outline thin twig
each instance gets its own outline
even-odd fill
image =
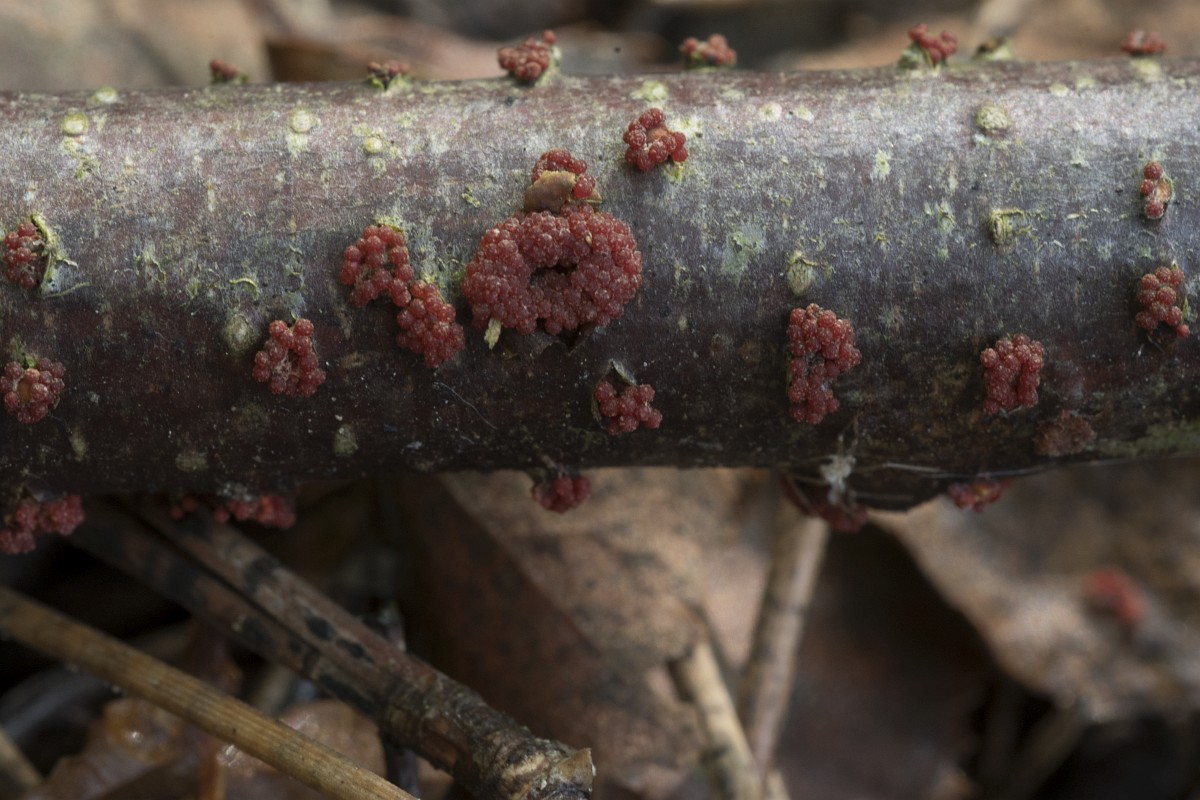
[[[3,728],[0,728],[0,800],[15,800],[41,784],[42,777],[36,768],[26,757],[24,753]]]
[[[671,673],[680,694],[695,704],[708,740],[709,764],[718,796],[727,800],[763,800],[763,786],[758,777],[751,752],[737,714],[733,700],[708,640],[701,640],[686,655],[670,664]]]
[[[477,694],[397,648],[307,584],[233,528],[198,516],[172,521],[161,509],[147,508],[144,518],[187,555],[145,530],[145,524],[110,504],[93,502],[88,521],[71,537],[88,548],[97,547],[97,540],[107,540],[105,559],[139,577],[268,659],[281,661],[333,696],[354,705],[376,721],[383,735],[445,770],[477,797],[528,800],[588,797],[594,772],[589,752],[535,737],[507,716],[489,707]]]
[[[769,773],[775,748],[787,716],[794,675],[796,653],[802,636],[809,606],[829,534],[829,525],[819,518],[805,517],[799,520],[778,526],[771,554],[770,569],[762,600],[750,653],[739,687],[739,712],[761,781],[765,781]]]
[[[412,796],[357,765],[344,756],[200,681],[97,631],[53,611],[8,588],[0,586],[0,632],[44,654],[75,665],[131,693],[144,698],[336,800],[414,800]]]

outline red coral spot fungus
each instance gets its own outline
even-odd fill
[[[274,320],[269,327],[269,338],[262,349],[256,354],[253,377],[260,382],[268,383],[272,394],[310,397],[327,376],[319,367],[312,340],[314,329],[313,322],[302,318],[289,328],[282,320]]]
[[[943,63],[951,55],[957,51],[957,41],[956,37],[944,31],[938,36],[929,33],[928,23],[921,23],[909,29],[908,34],[913,46],[922,53],[925,60],[931,65],[937,65]]]
[[[234,496],[220,496],[212,494],[186,494],[170,507],[171,518],[179,519],[204,507],[208,508],[217,522],[224,523],[233,518],[240,522],[252,521],[264,526],[282,529],[290,528],[295,523],[295,506],[292,498],[281,493],[267,493],[256,495],[247,493]]]
[[[1052,457],[1071,455],[1081,452],[1097,437],[1087,418],[1074,415],[1063,409],[1057,419],[1048,421],[1042,424],[1035,435],[1033,442],[1035,452],[1040,455]]]
[[[950,484],[947,488],[947,493],[957,507],[961,509],[970,508],[977,512],[982,512],[984,508],[998,501],[1004,492],[1012,483],[1012,479],[998,480],[986,478],[978,478],[969,482]]]
[[[65,386],[64,379],[65,369],[63,364],[43,357],[23,364],[14,361],[6,363],[2,383],[4,407],[6,411],[22,423],[31,424],[43,419],[58,403]]]
[[[604,325],[620,315],[641,284],[641,255],[629,226],[606,213],[596,211],[588,205],[567,205],[560,216],[548,212],[518,213],[486,232],[472,261],[468,265],[461,289],[471,305],[476,326],[482,330],[492,320],[523,335],[534,332],[540,319],[546,332],[555,334],[587,324]]]
[[[993,347],[984,349],[979,356],[983,367],[986,395],[983,406],[988,415],[1019,408],[1032,408],[1038,401],[1037,389],[1040,383],[1040,373],[1044,365],[1044,346],[1023,334],[1018,334],[1012,337],[1000,338]]]
[[[661,425],[662,414],[651,406],[655,393],[650,384],[628,385],[619,394],[611,382],[605,380],[596,386],[593,394],[599,413],[607,422],[608,433],[612,435],[631,432],[642,426],[651,429],[656,429]]]
[[[1138,326],[1148,331],[1156,331],[1160,325],[1166,325],[1174,330],[1178,337],[1183,338],[1189,334],[1189,327],[1183,323],[1183,311],[1181,307],[1183,293],[1180,289],[1184,280],[1184,273],[1176,264],[1169,267],[1158,267],[1154,272],[1145,274],[1140,278],[1138,299],[1144,310],[1138,313],[1135,318]]]
[[[1144,214],[1148,219],[1157,220],[1163,218],[1167,206],[1173,198],[1173,181],[1166,175],[1162,164],[1156,161],[1151,161],[1146,164],[1143,170],[1143,179],[1139,188],[1140,193],[1144,198]]]
[[[248,75],[234,65],[220,59],[214,58],[209,63],[209,67],[211,78],[211,83],[215,85],[237,83],[239,84],[248,82]]]
[[[36,495],[27,491],[10,513],[4,515],[3,526],[0,530],[0,553],[18,554],[32,551],[36,547],[35,536],[57,533],[64,536],[70,535],[84,520],[81,496],[70,494],[53,497],[48,495]]]
[[[382,294],[386,294],[398,305],[405,305],[409,299],[407,285],[414,277],[403,232],[389,226],[378,225],[365,228],[357,241],[345,249],[339,278],[342,284],[352,286],[351,303],[359,307],[364,306]]]
[[[25,289],[33,289],[42,281],[48,262],[47,243],[38,228],[29,220],[20,224],[16,230],[7,233],[4,240],[5,248],[4,254],[5,274],[7,280]]]
[[[665,124],[665,114],[660,108],[650,108],[637,119],[630,123],[623,137],[628,147],[625,154],[625,160],[644,172],[650,171],[657,165],[669,160],[675,163],[681,163],[687,159],[686,138],[684,134],[670,131]]]
[[[465,344],[464,328],[455,321],[454,307],[443,299],[436,285],[420,280],[411,283],[408,288],[412,300],[396,315],[400,331],[396,339],[399,346],[423,355],[426,365],[434,369],[457,354]]]
[[[1083,590],[1086,601],[1094,610],[1111,615],[1121,627],[1128,631],[1136,627],[1146,615],[1146,600],[1142,591],[1123,570],[1113,567],[1105,567],[1094,570],[1086,576]]]
[[[544,211],[558,212],[569,202],[598,202],[600,198],[596,190],[596,182],[594,177],[586,174],[587,162],[574,157],[567,149],[553,149],[542,154],[531,171],[531,186],[526,190],[523,210],[527,212]]]
[[[560,473],[550,475],[535,483],[531,490],[532,497],[542,506],[548,510],[563,513],[577,507],[585,501],[590,493],[590,481],[584,476]]]
[[[514,47],[505,47],[498,50],[498,65],[517,80],[524,83],[533,83],[550,67],[552,59],[552,47],[556,41],[556,36],[552,30],[545,30],[539,39],[532,37],[525,39],[521,44]]]
[[[796,308],[791,311],[787,333],[790,351],[788,397],[792,405],[791,414],[796,421],[816,425],[828,414],[837,410],[839,405],[830,388],[830,383],[839,376],[860,363],[861,355],[855,344],[855,336],[851,323],[811,303],[806,309]]]
[[[712,34],[706,41],[702,42],[692,36],[686,39],[680,47],[680,52],[685,56],[685,64],[686,68],[711,67],[733,67],[736,63],[736,51],[730,48],[725,37],[720,34]]]
[[[378,88],[387,89],[398,79],[405,77],[412,71],[409,63],[393,60],[383,62],[370,62],[367,66],[368,76],[367,81]]]
[[[1131,56],[1143,56],[1158,55],[1164,53],[1166,49],[1165,41],[1156,33],[1138,29],[1130,32],[1122,41],[1120,47],[1122,51]]]

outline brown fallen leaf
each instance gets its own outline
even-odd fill
[[[699,608],[704,579],[699,560],[704,547],[737,531],[741,478],[733,471],[607,470],[592,474],[592,495],[584,505],[562,516],[545,510],[529,499],[530,480],[519,472],[406,479],[402,484],[403,500],[413,512],[416,587],[406,607],[413,649],[426,649],[432,661],[540,734],[594,749],[598,783],[649,797],[665,797],[691,778],[702,748],[692,709],[674,697],[664,673],[665,663],[682,655],[702,632]]]
[[[900,537],[940,591],[976,625],[999,661],[1017,680],[1054,698],[1059,707],[1077,705],[1084,717],[1095,721],[1129,719],[1148,712],[1178,713],[1200,707],[1200,636],[1200,552],[1195,545],[1200,523],[1200,500],[1194,490],[1200,471],[1196,462],[1173,462],[1071,470],[1017,481],[1001,501],[979,514],[957,509],[949,501],[937,500],[906,514],[877,514],[874,520]]]

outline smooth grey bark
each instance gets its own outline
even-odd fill
[[[1178,262],[1192,280],[1200,244],[1192,187],[1200,184],[1200,61],[1114,58],[1093,63],[987,63],[940,70],[781,74],[721,72],[611,78],[554,77],[530,88],[503,81],[398,85],[384,93],[365,84],[230,86],[174,91],[0,96],[0,219],[8,229],[35,213],[55,232],[64,255],[38,293],[0,284],[0,335],[8,356],[42,354],[67,365],[67,391],[49,418],[30,426],[0,415],[0,482],[74,491],[270,489],[310,478],[363,475],[380,470],[444,470],[565,465],[782,465],[810,474],[839,452],[856,458],[848,483],[869,504],[898,507],[979,472],[1012,473],[1069,460],[1135,457],[1200,451],[1200,344],[1148,336],[1135,325],[1137,279],[1157,266]],[[456,288],[483,232],[518,209],[535,159],[556,146],[588,160],[609,212],[630,224],[644,255],[644,285],[618,321],[572,338],[507,333],[489,350]],[[382,216],[404,225],[416,269],[436,279],[454,299],[469,335],[466,350],[435,372],[396,345],[392,308],[353,308],[337,278],[343,249]],[[833,383],[842,408],[815,427],[791,420],[786,393],[788,311],[814,302],[853,322],[863,363]],[[271,319],[311,318],[328,379],[311,398],[274,397],[249,374]],[[1037,408],[987,418],[979,351],[1018,331],[1044,342],[1047,360]],[[592,414],[591,391],[615,360],[656,389],[661,429],[610,437]],[[690,157],[682,167],[642,174],[624,163],[621,135],[629,122],[651,105],[664,108],[673,127],[687,132]],[[1064,410],[1086,417],[1098,436],[1086,451],[1066,458],[1038,456],[1032,437]],[[1162,161],[1177,189],[1163,221],[1145,220],[1138,188],[1145,161]]]

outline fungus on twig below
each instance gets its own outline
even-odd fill
[[[650,384],[628,385],[619,393],[610,381],[604,380],[595,387],[593,394],[599,414],[607,421],[607,430],[610,435],[633,432],[641,425],[649,429],[658,429],[662,420],[662,414],[651,406],[655,393]]]
[[[911,44],[902,56],[900,64],[904,67],[916,67],[922,64],[929,66],[937,66],[945,62],[948,57],[957,51],[957,38],[944,30],[938,37],[931,34],[927,23],[921,23],[909,29],[908,34]]]
[[[833,380],[860,363],[862,355],[855,346],[855,334],[849,321],[837,317],[834,313],[811,303],[807,308],[796,308],[791,311],[787,333],[791,358],[789,366],[788,397],[792,405],[791,414],[796,421],[816,425],[841,406],[829,386]]]
[[[1131,56],[1140,57],[1160,55],[1166,51],[1165,41],[1156,33],[1138,29],[1126,34],[1120,45],[1121,50]]]
[[[998,501],[1004,492],[1012,483],[1011,479],[999,480],[981,477],[968,482],[953,483],[948,486],[946,492],[957,507],[961,509],[971,508],[978,513],[988,506]]]
[[[980,362],[984,369],[985,395],[983,406],[985,413],[994,414],[1019,408],[1033,408],[1038,400],[1037,390],[1040,383],[1040,373],[1044,365],[1044,346],[1039,342],[1031,339],[1024,334],[998,339],[994,346],[983,350],[980,355]]]
[[[1156,161],[1150,161],[1143,168],[1143,179],[1139,187],[1139,192],[1144,198],[1144,213],[1147,219],[1158,220],[1162,218],[1168,205],[1173,200],[1174,190],[1174,183],[1166,174],[1162,164]]]
[[[45,358],[27,359],[24,364],[15,361],[6,363],[3,378],[0,382],[5,409],[21,423],[32,424],[44,418],[58,403],[65,386],[65,366],[59,362]]]
[[[268,384],[272,394],[310,397],[327,376],[320,368],[313,346],[312,338],[314,327],[312,321],[302,318],[290,327],[281,320],[274,320],[269,327],[269,338],[262,349],[255,355],[255,364],[252,374],[255,379]]]
[[[0,529],[0,554],[18,554],[32,551],[36,546],[35,536],[57,533],[64,536],[69,535],[84,519],[81,496],[74,494],[55,496],[33,493],[26,489],[11,512],[4,515],[3,525]]]
[[[547,510],[563,513],[577,507],[585,501],[590,493],[590,481],[584,476],[561,471],[550,474],[535,482],[531,490],[532,497]]]
[[[16,230],[7,233],[4,241],[5,249],[4,253],[5,275],[7,280],[25,289],[33,289],[42,281],[49,261],[49,256],[46,239],[38,228],[32,221],[26,220],[20,224]]]
[[[1170,267],[1158,267],[1153,272],[1144,274],[1140,279],[1138,299],[1144,310],[1140,311],[1135,318],[1137,325],[1142,329],[1153,332],[1161,325],[1165,325],[1173,329],[1177,337],[1183,338],[1189,335],[1190,329],[1183,321],[1182,294],[1181,286],[1184,280],[1184,274],[1178,265],[1174,264]]]

